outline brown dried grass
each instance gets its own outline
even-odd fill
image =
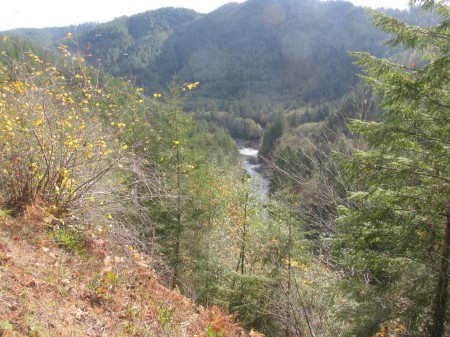
[[[112,236],[103,228],[88,228],[83,236],[86,253],[82,254],[68,250],[50,236],[50,228],[44,221],[47,215],[40,205],[32,205],[24,211],[23,221],[0,218],[0,282],[2,290],[0,304],[0,336],[97,336],[168,336],[172,337],[207,336],[208,328],[223,336],[261,336],[254,333],[249,334],[234,322],[234,316],[229,314],[226,309],[196,307],[191,301],[176,291],[170,290],[160,284],[158,276],[152,269],[153,259],[129,246],[124,246],[112,240]]]

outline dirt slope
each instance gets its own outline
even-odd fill
[[[209,337],[230,336],[262,336],[253,332],[247,333],[234,321],[234,317],[225,310],[215,307],[207,309],[197,306],[178,292],[166,288],[159,283],[158,277],[152,269],[152,259],[129,245],[123,245],[115,241],[105,228],[91,227],[80,230],[67,225],[54,226],[45,215],[31,209],[26,217],[19,220],[0,215],[0,336],[108,336],[205,336]]]

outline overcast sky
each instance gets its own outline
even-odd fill
[[[40,28],[45,27],[64,26],[88,22],[103,22],[111,20],[116,17],[124,15],[130,15],[153,9],[164,7],[181,7],[190,8],[202,13],[207,13],[226,3],[231,2],[230,0],[74,0],[2,0],[0,8],[0,31],[10,29],[24,27]],[[350,0],[355,4],[361,6],[407,8],[408,0]],[[245,0],[237,0],[236,2],[242,2]]]

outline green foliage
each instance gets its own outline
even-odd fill
[[[73,253],[81,254],[85,254],[86,250],[86,242],[83,233],[80,228],[72,227],[68,227],[66,228],[55,228],[51,233],[51,237],[55,240],[57,244],[69,251]]]
[[[197,19],[201,15],[193,11],[185,9],[166,8],[147,12],[128,17],[120,17],[110,22],[98,25],[78,35],[78,47],[84,54],[88,62],[93,65],[102,67],[115,76],[125,76],[131,78],[135,83],[151,88],[149,80],[155,77],[148,69],[153,63],[169,37]],[[160,83],[159,89],[163,88]]]
[[[279,114],[275,121],[271,124],[267,126],[265,131],[263,140],[261,148],[261,152],[263,155],[268,154],[271,150],[275,148],[275,144],[281,137],[285,131],[287,127],[287,122],[286,118],[284,114]]]
[[[302,101],[316,102],[320,100],[340,97],[349,90],[355,79],[352,74],[355,68],[346,51],[362,44],[365,50],[376,51],[384,50],[377,45],[382,36],[370,27],[363,10],[346,3],[327,2],[263,1],[249,1],[241,5],[235,4],[223,7],[199,19],[168,41],[153,68],[163,81],[176,72],[182,81],[195,74],[197,79],[205,85],[187,102],[195,102],[199,97],[218,98],[219,106],[232,100],[236,102],[235,107],[248,105],[255,111],[261,110],[262,96],[269,97],[269,109],[280,103],[286,106],[295,105]],[[236,108],[223,108],[227,111],[236,113]],[[221,40],[228,43],[219,45]]]
[[[222,176],[227,169],[237,163],[237,148],[230,136],[222,130],[206,123],[193,121],[190,114],[183,112],[180,108],[183,97],[196,83],[181,87],[172,82],[168,93],[155,94],[152,107],[146,111],[149,122],[129,144],[135,150],[137,164],[140,160],[142,166],[135,177],[145,182],[137,185],[133,193],[138,195],[138,201],[145,217],[145,232],[149,233],[145,240],[156,240],[159,246],[158,251],[169,268],[163,267],[168,274],[169,286],[179,286],[181,290],[190,291],[184,288],[184,284],[197,284],[194,291],[202,293],[200,285],[204,283],[202,266],[209,265],[207,246],[209,242],[208,234],[222,215],[221,193]],[[143,142],[142,137],[149,140]]]
[[[154,114],[153,125],[157,131],[152,140],[151,154],[155,169],[159,171],[162,179],[161,184],[165,187],[164,194],[149,206],[159,223],[158,232],[161,236],[161,242],[163,242],[164,255],[168,258],[168,262],[172,270],[171,287],[178,285],[183,256],[182,247],[184,243],[184,234],[191,223],[188,219],[190,214],[189,209],[194,203],[191,192],[196,183],[193,178],[202,162],[201,154],[195,151],[195,141],[192,134],[193,126],[190,116],[180,111],[180,94],[183,90],[177,84],[172,83],[164,105]]]
[[[206,332],[206,336],[209,337],[222,337],[223,335],[223,333],[219,332],[215,332],[213,328],[212,327],[208,327]]]
[[[157,306],[159,318],[159,321],[164,330],[167,331],[172,327],[174,315],[175,315],[175,308],[169,307],[164,304]]]
[[[215,112],[198,112],[194,113],[193,117],[198,120],[204,120],[212,122],[216,125],[224,128],[229,131],[230,135],[234,138],[253,139],[260,139],[263,133],[263,130],[260,124],[257,124],[253,119],[240,117],[228,112],[217,111]]]
[[[356,68],[348,54],[348,50],[364,50],[380,55],[388,51],[380,45],[383,35],[371,27],[363,9],[344,2],[284,1],[249,1],[244,4],[224,6],[212,13],[204,15],[186,9],[168,8],[143,13],[129,17],[121,17],[105,24],[88,24],[77,26],[75,30],[68,27],[38,30],[18,30],[23,34],[46,45],[57,43],[68,31],[77,32],[78,45],[70,51],[81,51],[89,63],[117,76],[126,77],[148,90],[162,90],[175,74],[181,83],[190,81],[194,78],[204,84],[199,90],[188,98],[185,103],[190,109],[210,111],[211,98],[220,110],[237,113],[261,123],[253,114],[267,113],[281,106],[285,108],[300,105],[304,102],[314,103],[339,98],[350,91],[357,80],[353,75]],[[417,13],[402,12],[397,14],[406,17],[420,17]],[[425,26],[429,21],[422,19]]]
[[[449,36],[448,23],[450,19],[448,5],[437,4],[436,11],[442,15],[442,23],[428,28],[418,28],[377,12],[372,12],[375,25],[395,35],[390,43],[421,51],[428,62],[419,68],[398,65],[365,53],[356,53],[360,63],[367,71],[367,81],[383,94],[382,104],[386,111],[380,123],[354,120],[348,125],[355,132],[361,135],[368,144],[368,150],[355,150],[351,157],[345,160],[346,177],[352,185],[349,207],[341,207],[338,247],[342,265],[357,274],[350,281],[355,301],[354,305],[349,307],[349,311],[359,316],[348,335],[362,334],[373,335],[387,328],[387,324],[394,321],[410,334],[426,334],[436,337],[444,336],[448,331],[448,314],[446,310],[448,295],[449,242],[450,224],[448,200],[450,193],[448,181],[450,176],[448,147],[450,131],[449,95],[447,91],[449,70],[448,45],[445,41]]]
[[[14,329],[14,327],[9,321],[5,320],[1,320],[0,323],[0,331],[2,334],[6,334],[8,330],[9,331],[13,331]]]
[[[126,223],[137,232],[168,285],[179,289],[200,304],[228,306],[247,327],[254,327],[270,336],[342,336],[345,327],[348,336],[433,333],[433,337],[441,337],[449,319],[436,289],[446,289],[448,280],[444,225],[448,201],[449,67],[447,38],[448,34],[448,7],[439,5],[436,11],[447,18],[443,23],[431,28],[418,28],[373,12],[375,23],[395,35],[391,43],[415,48],[412,53],[403,49],[396,59],[404,63],[396,64],[370,56],[392,54],[378,44],[383,35],[370,28],[362,10],[344,2],[282,1],[248,1],[243,4],[231,4],[205,16],[183,9],[163,9],[84,28],[75,39],[68,34],[61,49],[62,57],[46,56],[25,41],[8,38],[3,41],[0,77],[0,191],[10,209],[19,209],[32,202],[46,202],[60,213],[80,202],[98,198],[91,188],[108,172],[114,173],[114,181],[121,183],[111,223]],[[265,205],[255,194],[252,183],[243,173],[232,136],[258,140],[264,129],[262,149],[271,173],[271,201]],[[327,102],[345,95],[357,82],[348,49],[361,49],[359,64],[367,69],[367,80],[383,94],[384,120],[379,119],[378,97],[367,87],[359,86],[337,104]],[[92,302],[105,301],[123,279],[112,270],[92,279],[88,285]],[[71,252],[84,253],[85,243],[82,231],[68,226],[52,231],[53,240]],[[162,327],[168,335],[173,332],[175,308],[159,302],[156,306]],[[62,38],[62,30],[25,31],[43,41]],[[115,75],[129,78],[127,85],[86,66],[78,51],[91,63]],[[334,153],[353,154],[344,166],[338,167]],[[203,332],[212,337],[224,335],[210,326]],[[422,52],[427,56],[413,67],[408,66]],[[160,89],[177,72],[166,93]],[[343,280],[344,288],[334,288],[337,279]],[[132,334],[136,331],[132,324],[126,328]],[[188,114],[183,107],[197,111]],[[132,87],[133,82],[147,89]]]
[[[83,23],[78,25],[74,25],[63,27],[51,27],[39,29],[29,28],[18,28],[11,31],[5,31],[4,33],[8,36],[12,38],[18,38],[24,41],[32,41],[35,46],[39,46],[45,48],[53,48],[58,46],[59,44],[69,32],[77,32],[77,34],[80,34],[87,30],[93,29],[97,24],[92,22],[90,23]],[[24,48],[26,51],[29,48]]]
[[[203,137],[199,137],[197,146],[200,148],[207,149],[208,154],[207,155],[211,162],[219,166],[224,166],[230,163],[237,163],[239,159],[238,156],[238,149],[236,144],[228,132],[212,123],[208,123],[203,120],[195,123],[196,125],[196,132]]]
[[[364,50],[376,55],[391,55],[392,53],[380,44],[385,35],[371,27],[363,9],[344,2],[284,1],[249,1],[244,4],[224,6],[213,13],[204,15],[185,9],[167,8],[143,13],[129,17],[121,17],[105,24],[87,24],[76,27],[77,44],[69,47],[72,52],[82,52],[88,63],[117,76],[124,77],[145,88],[148,95],[157,90],[162,90],[175,74],[180,83],[189,82],[194,78],[203,84],[183,102],[186,110],[207,111],[212,115],[207,120],[220,119],[219,125],[227,128],[234,137],[259,138],[262,132],[259,126],[265,126],[268,117],[274,110],[298,108],[306,103],[313,107],[302,114],[302,123],[322,120],[327,114],[326,104],[319,103],[341,98],[351,90],[359,80],[353,75],[357,69],[346,51],[351,50]],[[40,30],[20,30],[19,32],[46,45],[61,39],[70,27]],[[421,15],[418,10],[406,11],[386,11],[423,27],[435,21],[435,17]],[[217,111],[226,111],[234,116],[225,120],[220,116],[214,116]],[[396,53],[406,60],[416,58],[402,50]]]
[[[9,210],[4,210],[0,209],[0,217],[5,217],[9,216],[12,212]]]

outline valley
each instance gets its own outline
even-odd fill
[[[240,3],[229,3],[206,15],[184,8],[162,8],[106,22],[73,26],[0,32],[0,298],[0,336],[186,336],[387,337],[414,336],[446,337],[450,333],[449,296],[450,268],[449,73],[450,7],[445,0],[412,0],[410,10],[365,9],[343,1],[292,0],[250,0]]]

